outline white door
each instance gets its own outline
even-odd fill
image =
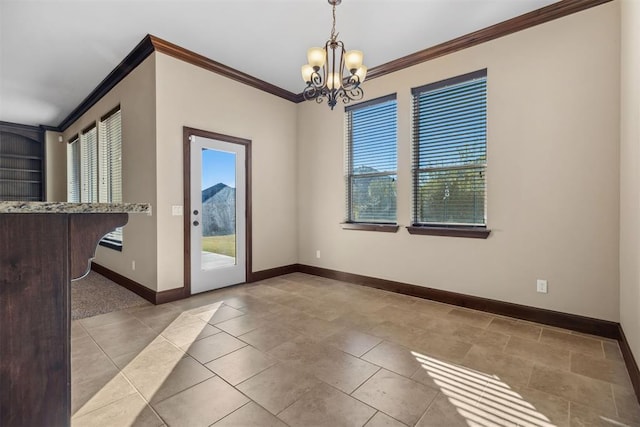
[[[191,135],[191,213],[191,290],[192,294],[246,282],[246,178],[245,145],[232,143]]]

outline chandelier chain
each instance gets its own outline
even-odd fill
[[[337,36],[335,32],[336,26],[336,7],[335,2],[332,6],[332,10],[333,22],[330,39],[334,42]]]

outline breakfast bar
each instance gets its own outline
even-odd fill
[[[151,214],[150,204],[108,204],[0,201],[0,426],[68,426],[70,422],[70,282],[87,274],[98,243],[108,233],[128,223],[128,215],[134,213]]]

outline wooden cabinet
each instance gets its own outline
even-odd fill
[[[2,213],[4,204],[0,201],[0,426],[68,426],[70,421],[70,280],[86,274],[98,242],[104,235],[128,221],[128,213],[64,213],[64,206],[53,207],[49,213]],[[41,203],[40,209],[51,204]]]

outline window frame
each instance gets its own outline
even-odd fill
[[[80,203],[98,203],[99,164],[98,134],[96,122],[94,122],[81,131],[79,139],[80,157],[79,165],[80,177]],[[94,133],[95,147],[89,147],[89,144],[94,144],[93,140],[89,139],[91,133]],[[84,157],[89,158],[91,155],[91,162],[87,163],[83,162]],[[95,159],[91,154],[95,154]],[[85,179],[85,177],[90,179]]]
[[[486,179],[487,159],[486,161],[487,141],[485,137],[484,146],[485,154],[483,183],[484,187],[484,225],[470,224],[425,222],[418,221],[418,197],[419,175],[426,168],[419,168],[419,153],[421,146],[416,134],[419,129],[419,113],[415,108],[418,97],[422,94],[477,79],[484,78],[488,86],[488,73],[486,68],[421,86],[412,89],[412,112],[411,116],[412,124],[412,133],[411,137],[412,149],[412,214],[411,225],[406,227],[410,234],[476,238],[486,239],[490,234],[491,230],[487,227],[487,202]],[[466,165],[437,168],[444,170],[459,170],[471,168]]]
[[[80,139],[79,134],[74,134],[67,142],[67,201],[71,203],[80,203],[81,197],[81,177],[80,164],[81,160],[80,145]]]
[[[106,187],[106,203],[122,203],[113,201],[113,192],[112,185],[113,183],[111,165],[108,159],[111,153],[111,147],[106,147],[107,141],[106,134],[105,122],[116,114],[120,114],[120,140],[119,144],[120,148],[120,175],[119,180],[121,188],[122,186],[122,166],[121,161],[122,139],[122,115],[120,105],[118,105],[110,110],[100,118],[98,125],[98,162],[99,166],[109,165],[105,169],[99,167],[98,178],[98,195],[99,199],[103,198],[102,191]],[[110,248],[118,251],[122,251],[123,245],[123,227],[118,227],[117,229],[109,233],[100,240],[99,245]],[[119,239],[115,238],[114,235],[120,235]],[[119,193],[122,195],[122,187]]]
[[[345,174],[346,208],[346,220],[341,223],[342,228],[348,230],[376,231],[383,232],[396,232],[399,228],[397,221],[397,193],[396,196],[396,216],[395,221],[358,221],[353,219],[353,199],[352,182],[355,177],[395,176],[396,183],[398,171],[397,164],[397,150],[398,146],[397,133],[397,94],[394,93],[345,107]],[[396,160],[395,169],[392,171],[382,171],[373,173],[353,174],[353,144],[352,139],[353,129],[351,116],[352,112],[376,105],[388,102],[393,100],[395,104],[395,113],[396,133],[395,140]]]

